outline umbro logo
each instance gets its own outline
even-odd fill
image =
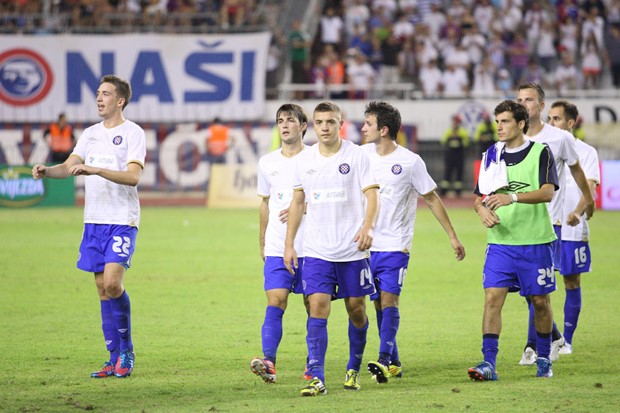
[[[508,190],[510,192],[516,192],[525,188],[529,187],[530,185],[526,183],[515,181],[511,181],[509,185]]]
[[[306,173],[306,174],[310,175],[314,175],[317,171],[313,169],[309,169],[311,170],[307,170]]]

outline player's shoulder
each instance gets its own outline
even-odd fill
[[[566,139],[572,141],[574,140],[574,136],[570,132],[551,125],[545,122],[544,124],[542,132],[550,138],[559,139]]]

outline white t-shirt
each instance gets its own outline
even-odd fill
[[[265,256],[283,257],[284,253],[284,247],[287,228],[287,224],[280,221],[279,216],[280,211],[289,208],[293,195],[293,171],[297,157],[287,157],[283,156],[280,148],[261,157],[258,164],[257,192],[260,197],[269,198],[269,217],[265,235]],[[302,243],[304,228],[304,217],[301,224],[295,240],[295,249],[302,257]],[[304,145],[302,152],[307,151],[308,147]]]
[[[563,225],[563,203],[565,191],[565,165],[570,166],[574,165],[579,160],[575,146],[575,139],[572,134],[564,130],[557,128],[545,123],[542,130],[536,136],[531,136],[527,135],[526,138],[536,142],[547,144],[553,154],[560,188],[554,194],[552,201],[547,204],[548,209],[553,225]]]
[[[369,154],[372,169],[380,185],[380,211],[374,233],[374,238],[371,251],[409,251],[412,244],[418,197],[429,193],[435,189],[437,185],[428,173],[425,163],[420,156],[399,145],[395,151],[385,156],[379,155],[376,151],[376,145],[372,143],[362,146]]]
[[[579,161],[587,180],[593,180],[600,184],[600,173],[598,156],[596,150],[591,146],[580,140],[576,140],[575,143],[579,157]],[[564,217],[567,217],[576,207],[582,195],[582,193],[572,175],[567,170],[566,177],[566,191],[563,205]],[[561,233],[561,239],[568,241],[589,241],[589,229],[587,221],[585,217],[581,217],[580,223],[574,227],[569,226],[564,222]]]
[[[142,128],[133,122],[126,120],[121,124],[110,129],[104,127],[102,121],[84,130],[77,143],[72,154],[80,157],[87,166],[99,167],[115,171],[126,171],[129,163],[136,163],[144,167],[146,153],[145,134]],[[140,218],[140,208],[137,187],[117,184],[99,176],[93,175],[85,177],[85,198],[84,223],[127,225],[138,227]]]
[[[370,167],[370,161],[366,152],[358,146],[348,141],[342,141],[342,146],[337,153],[329,157],[321,155],[317,144],[303,151],[296,157],[295,180],[295,190],[304,190],[307,208],[304,236],[304,256],[317,258],[333,262],[345,262],[359,260],[367,257],[367,251],[358,251],[355,237],[361,228],[365,217],[365,190],[379,186]]]

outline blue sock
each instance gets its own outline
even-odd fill
[[[367,332],[369,324],[367,319],[367,321],[363,328],[357,328],[349,318],[348,336],[349,338],[349,349],[350,351],[349,360],[347,364],[347,370],[353,369],[359,372],[367,339]]]
[[[484,360],[492,365],[494,370],[496,368],[496,360],[498,352],[498,347],[499,335],[495,334],[484,334],[482,342],[482,351]]]
[[[566,289],[566,296],[564,310],[564,337],[569,344],[572,344],[573,336],[577,326],[582,303],[581,292],[581,287],[576,289]]]
[[[131,338],[131,309],[129,296],[124,290],[120,297],[115,299],[111,298],[109,300],[115,326],[120,339],[120,352],[126,349],[133,350],[133,344]]]
[[[120,339],[117,330],[116,330],[111,308],[109,300],[102,300],[100,303],[102,323],[102,329],[105,342],[107,349],[110,353],[110,362],[115,365],[119,355],[119,345]]]
[[[398,307],[387,307],[383,309],[383,319],[380,334],[380,339],[379,358],[388,365],[392,358],[393,351],[395,344],[396,336],[399,326],[400,316]]]
[[[268,306],[266,309],[266,313],[261,332],[262,338],[262,348],[265,358],[271,361],[275,364],[276,360],[277,350],[282,337],[282,321],[284,310],[278,307],[272,306]]]
[[[526,298],[528,305],[529,314],[528,325],[528,336],[527,340],[526,347],[531,347],[535,352],[537,349],[537,338],[534,319],[534,308],[532,303],[530,299]]]
[[[391,356],[391,364],[394,364],[398,366],[402,365],[400,363],[398,348],[396,340],[394,340],[394,344]]]
[[[549,361],[549,357],[551,348],[551,333],[543,333],[537,332],[537,350],[539,358],[545,358]]]
[[[312,376],[320,379],[325,384],[324,364],[328,341],[327,319],[322,319],[309,317],[308,322],[308,330],[306,339],[307,343],[309,360],[308,363],[308,369]]]

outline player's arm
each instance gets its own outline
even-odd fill
[[[32,171],[32,175],[34,179],[40,179],[44,177],[50,178],[61,179],[67,178],[70,174],[70,169],[76,165],[82,164],[82,160],[79,156],[73,155],[63,162],[63,163],[52,166],[46,166],[42,164],[37,164],[33,166]]]
[[[574,211],[569,214],[567,218],[567,224],[571,226],[575,226],[580,223],[580,218],[586,211],[587,202],[585,197],[582,195],[579,202]],[[596,188],[598,184],[597,180],[592,179],[587,180],[591,193],[593,194],[596,192]]]
[[[574,164],[569,166],[570,171],[578,186],[582,193],[582,196],[584,199],[585,206],[584,211],[588,219],[593,215],[595,208],[594,197],[583,170],[580,165],[579,160]]]
[[[284,257],[283,258],[285,267],[291,274],[295,274],[295,270],[298,266],[297,252],[296,252],[293,244],[301,223],[305,208],[305,192],[300,188],[296,188],[293,194],[292,200],[288,210],[288,219],[285,243]]]
[[[120,185],[135,186],[138,184],[142,175],[143,169],[142,165],[132,162],[128,164],[126,171],[115,171],[103,168],[89,166],[81,163],[73,165],[69,169],[69,174],[74,176],[83,175],[87,176],[92,175],[98,175],[105,179]]]
[[[354,240],[358,245],[358,250],[365,251],[371,247],[374,236],[374,230],[379,210],[379,190],[378,186],[372,186],[365,189],[363,192],[366,199],[366,208],[364,221],[361,228],[355,236]]]
[[[263,197],[259,209],[259,241],[260,255],[263,262],[265,259],[264,251],[265,247],[265,235],[268,222],[269,218],[269,197]]]
[[[464,247],[458,238],[456,233],[452,225],[446,209],[441,199],[434,190],[423,196],[428,206],[438,222],[440,223],[446,233],[448,234],[452,248],[455,251],[456,259],[460,261],[466,256]]]

